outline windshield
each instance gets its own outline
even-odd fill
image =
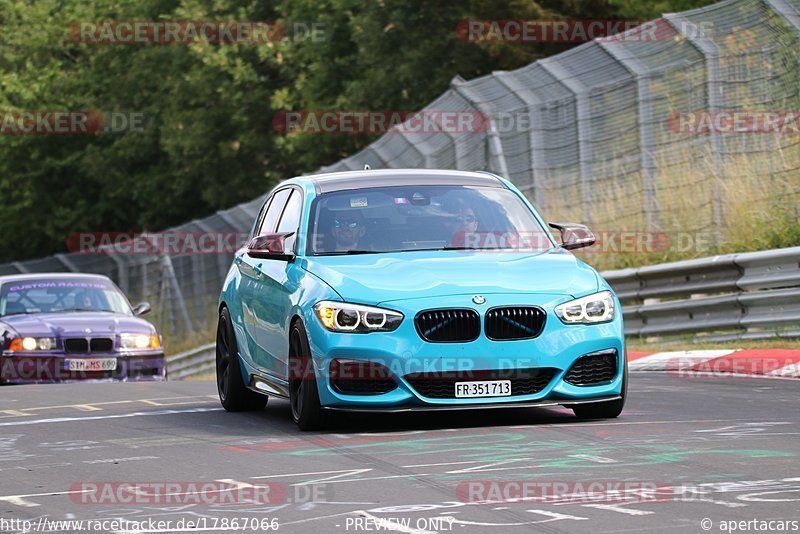
[[[4,283],[0,289],[0,316],[23,314],[71,311],[105,311],[129,315],[133,314],[126,298],[112,283],[99,279],[90,280],[61,278],[55,279],[42,278],[38,279]]]
[[[323,255],[432,250],[502,250],[539,251],[550,249],[554,243],[530,210],[515,193],[507,189],[487,187],[432,186],[383,187],[333,192],[322,195],[314,201],[310,215],[308,254]]]

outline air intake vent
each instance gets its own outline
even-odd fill
[[[531,339],[540,335],[544,327],[546,319],[546,314],[541,308],[529,306],[518,306],[516,307],[499,307],[488,310],[486,314],[484,330],[487,337],[493,340],[514,340]]]
[[[65,352],[70,353],[89,353],[89,341],[85,338],[68,338],[64,340],[64,346]]]
[[[378,363],[334,359],[330,366],[330,379],[333,389],[342,394],[357,395],[374,395],[386,393],[395,389],[397,385],[388,368]]]
[[[588,354],[581,357],[575,362],[563,380],[576,386],[584,386],[599,385],[609,383],[616,377],[618,368],[617,363],[618,358],[616,349],[597,353]]]
[[[415,317],[415,326],[420,336],[426,341],[438,343],[461,342],[468,342],[477,339],[480,333],[480,318],[476,311],[469,309],[441,309],[439,310],[429,310],[421,312]]]
[[[93,353],[109,352],[113,352],[113,340],[110,338],[94,338],[90,340],[90,348]]]

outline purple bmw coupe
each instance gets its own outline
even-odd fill
[[[39,383],[81,381],[162,381],[166,379],[166,368],[161,338],[153,325],[139,316],[150,311],[150,304],[142,303],[132,308],[126,297],[109,278],[97,274],[59,274],[0,275],[0,383]]]

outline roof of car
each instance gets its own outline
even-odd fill
[[[52,279],[72,279],[76,278],[95,279],[99,278],[104,280],[108,280],[108,277],[104,275],[88,273],[68,273],[60,272],[50,273],[45,272],[41,273],[32,273],[5,275],[0,276],[0,285],[7,282],[18,281],[35,280],[43,278]]]
[[[447,170],[413,169],[380,169],[378,170],[366,170],[339,172],[304,176],[303,178],[312,180],[319,194],[335,191],[367,188],[371,187],[437,185],[478,186],[505,188],[505,184],[496,176],[486,172],[478,172]]]

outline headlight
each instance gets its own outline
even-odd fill
[[[35,337],[26,337],[22,338],[17,338],[12,340],[8,350],[13,351],[46,351],[55,349],[56,345],[56,339],[49,337],[33,338]]]
[[[140,334],[124,333],[120,335],[120,350],[137,350],[154,349],[162,347],[158,335]]]
[[[316,304],[314,308],[317,315],[324,327],[328,330],[336,332],[364,333],[381,331],[386,332],[395,330],[402,321],[404,317],[402,313],[382,308],[332,301],[323,301]]]
[[[555,311],[556,315],[566,324],[593,324],[607,322],[613,320],[615,313],[615,304],[613,294],[609,291],[603,291],[598,293],[590,295],[556,306]]]

